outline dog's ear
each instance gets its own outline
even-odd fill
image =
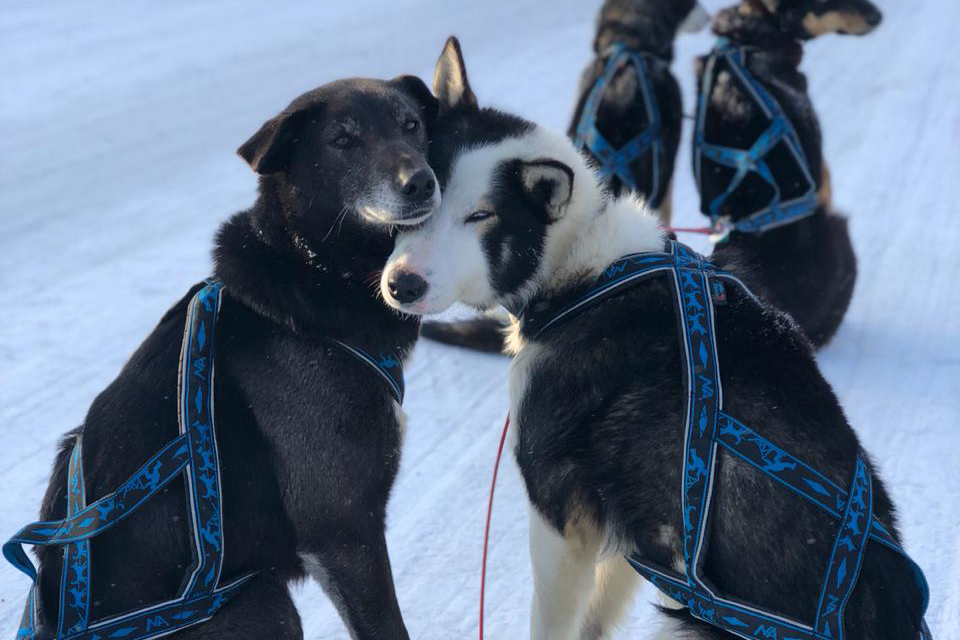
[[[402,75],[394,78],[391,82],[398,86],[402,91],[411,97],[419,104],[425,118],[429,122],[433,120],[436,116],[439,108],[439,102],[426,85],[419,77],[411,75]]]
[[[469,109],[477,109],[477,99],[469,85],[464,62],[459,42],[455,36],[450,36],[436,64],[433,82],[434,93],[438,99],[441,112],[451,110],[457,107],[465,107]]]
[[[297,141],[297,131],[307,109],[288,110],[288,109],[266,122],[253,136],[240,146],[237,152],[250,166],[256,173],[263,175],[282,172],[288,170],[288,162]],[[319,105],[313,105],[308,109],[312,112]]]
[[[573,190],[574,172],[569,166],[557,160],[551,159],[539,159],[522,162],[520,168],[521,181],[525,192],[530,199],[539,205],[543,206],[551,221],[559,219],[572,198]]]

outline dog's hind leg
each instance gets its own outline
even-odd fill
[[[396,597],[382,520],[378,523],[370,521],[355,527],[345,527],[336,533],[314,552],[301,554],[306,569],[321,586],[336,607],[353,640],[409,640]]]
[[[581,518],[568,522],[562,534],[551,524],[545,520],[535,508],[530,508],[530,548],[534,581],[534,595],[531,613],[531,640],[574,640],[578,638],[588,600],[593,589],[595,568],[602,541],[601,535],[592,524]]]
[[[613,555],[596,566],[594,591],[591,596],[587,616],[582,628],[581,640],[598,640],[608,637],[630,604],[640,580],[639,574],[632,568],[622,556]]]
[[[234,640],[303,640],[303,635],[300,618],[286,584],[260,576],[254,578],[229,600],[217,614],[208,621],[174,635],[179,640],[220,640],[227,638]]]

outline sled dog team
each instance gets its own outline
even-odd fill
[[[669,69],[676,30],[703,20],[693,0],[606,0],[568,137],[482,104],[471,88],[459,43],[450,37],[437,63],[431,91],[418,77],[340,80],[307,92],[266,123],[238,151],[260,178],[256,203],[223,223],[214,243],[214,273],[172,307],[61,444],[39,516],[2,546],[7,559],[33,579],[18,638],[303,638],[288,584],[309,574],[325,589],[353,639],[408,639],[396,598],[384,533],[386,504],[398,467],[405,423],[402,367],[420,333],[419,317],[459,303],[510,312],[507,326],[489,317],[425,329],[436,340],[511,353],[509,389],[513,449],[528,491],[534,588],[530,634],[536,640],[610,639],[643,577],[661,592],[662,638],[929,639],[923,618],[928,596],[923,575],[901,546],[893,504],[814,359],[813,351],[834,336],[851,296],[857,270],[845,219],[833,212],[818,125],[799,65],[804,40],[829,32],[865,34],[881,21],[868,0],[746,0],[714,17],[717,47],[699,61],[693,166],[716,246],[711,256],[699,256],[665,230],[682,115],[679,88]],[[38,570],[24,549],[32,544],[39,560]]]

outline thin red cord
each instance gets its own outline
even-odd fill
[[[666,230],[673,233],[687,233],[710,234],[714,232],[714,227],[698,227],[694,228],[676,227],[665,227]]]
[[[486,572],[488,552],[489,535],[497,476],[506,437],[508,432],[510,421],[510,417],[508,413],[502,432],[500,439],[490,487],[483,543],[480,595],[479,624],[479,640],[483,640],[484,636],[484,613],[485,591]]]

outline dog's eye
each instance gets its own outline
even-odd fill
[[[494,216],[496,214],[492,211],[486,210],[479,210],[470,214],[464,221],[465,224],[476,223],[487,219]]]
[[[353,139],[347,135],[341,135],[337,137],[332,141],[333,145],[339,148],[345,148],[349,147],[353,143]]]
[[[413,132],[417,130],[420,126],[418,121],[411,119],[405,122],[403,126],[404,130],[408,132]]]

